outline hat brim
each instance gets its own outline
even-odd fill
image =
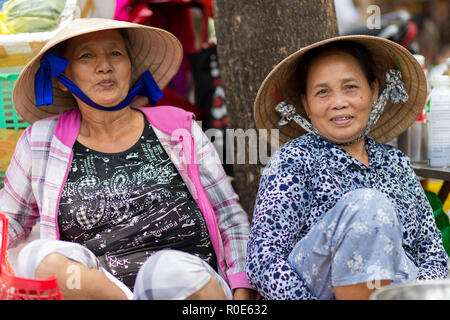
[[[279,140],[281,144],[307,133],[300,126],[293,121],[284,126],[277,126],[281,116],[274,108],[280,101],[284,100],[296,107],[298,114],[307,117],[302,104],[296,77],[297,66],[301,63],[303,55],[310,50],[328,43],[343,40],[356,42],[365,46],[372,55],[375,66],[375,75],[380,84],[380,92],[384,89],[385,74],[389,69],[394,68],[401,71],[404,87],[409,96],[408,101],[402,104],[394,104],[389,100],[377,122],[369,134],[376,141],[382,143],[390,141],[408,128],[415,120],[424,107],[427,91],[427,85],[424,73],[420,65],[414,57],[407,49],[392,41],[380,37],[357,35],[351,35],[332,38],[317,42],[292,54],[275,66],[262,83],[258,91],[254,104],[254,116],[257,129],[268,129],[269,135],[271,129],[279,129]]]
[[[18,114],[26,121],[31,124],[38,120],[60,114],[66,110],[76,108],[77,104],[71,93],[61,90],[54,80],[53,85],[54,101],[52,105],[36,107],[34,89],[35,75],[40,66],[40,60],[43,54],[63,41],[85,34],[104,30],[119,29],[126,30],[133,69],[132,84],[136,81],[144,71],[149,70],[157,84],[162,89],[167,86],[170,81],[177,72],[182,61],[183,51],[181,44],[175,36],[165,30],[153,27],[115,20],[95,18],[77,19],[63,29],[41,49],[39,53],[24,68],[15,83],[13,93],[13,104]]]

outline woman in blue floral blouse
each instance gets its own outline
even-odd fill
[[[272,157],[263,173],[255,205],[247,257],[247,275],[252,285],[257,288],[264,299],[367,299],[374,289],[386,285],[420,280],[445,278],[448,272],[447,261],[440,234],[435,224],[432,210],[407,156],[392,146],[385,144],[407,128],[415,119],[424,105],[426,93],[425,77],[414,57],[402,47],[388,40],[367,36],[347,36],[325,40],[299,50],[278,64],[261,85],[255,103],[255,119],[258,128],[272,129],[279,128],[280,139],[284,144]]]

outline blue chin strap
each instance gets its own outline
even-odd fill
[[[152,106],[157,100],[164,96],[164,94],[159,87],[148,70],[144,72],[140,78],[131,89],[125,99],[115,106],[109,107],[105,107],[97,104],[86,95],[70,80],[62,74],[70,61],[50,51],[44,54],[40,61],[40,67],[35,76],[35,92],[36,106],[53,105],[53,95],[52,78],[57,78],[73,94],[85,103],[96,109],[106,111],[114,111],[122,109],[128,106],[137,95],[147,97]]]

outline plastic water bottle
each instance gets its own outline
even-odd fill
[[[449,76],[443,75],[433,77],[432,81],[434,87],[431,91],[428,104],[427,115],[428,137],[428,165],[431,167],[445,167],[450,164],[450,80]]]
[[[450,57],[446,59],[447,70],[448,76],[450,76]]]

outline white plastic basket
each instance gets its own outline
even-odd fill
[[[77,0],[66,0],[66,3],[60,17],[60,22],[57,29],[45,32],[9,34],[0,34],[0,72],[5,73],[19,73],[23,68],[40,50],[56,33],[74,19],[79,17],[80,11],[79,7],[77,5]]]

